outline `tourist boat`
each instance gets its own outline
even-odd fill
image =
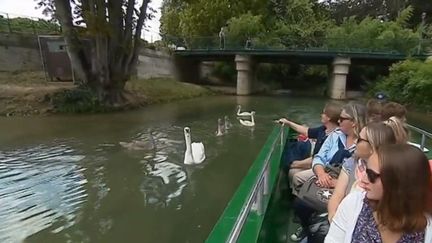
[[[225,242],[229,243],[240,242],[244,243],[259,242],[290,242],[289,235],[293,233],[298,226],[292,222],[292,211],[290,207],[290,200],[286,196],[283,189],[287,185],[284,177],[284,173],[281,173],[280,161],[285,142],[289,139],[295,139],[297,134],[286,127],[277,125],[272,131],[263,147],[236,191],[205,242],[210,243],[218,243]],[[414,139],[423,150],[427,141],[432,141],[432,134],[414,126],[408,125],[414,138],[419,138],[418,141]],[[432,152],[428,150],[427,154],[428,158],[432,159]]]

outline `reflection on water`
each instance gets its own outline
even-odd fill
[[[18,242],[35,233],[51,226],[58,222],[62,223],[52,231],[55,233],[74,224],[79,208],[86,199],[87,194],[84,186],[87,182],[83,174],[83,169],[75,163],[81,160],[85,157],[77,154],[74,150],[63,145],[47,146],[42,146],[12,151],[0,152],[0,242]]]
[[[33,242],[203,242],[206,238],[256,156],[274,125],[273,120],[282,116],[311,125],[319,123],[319,114],[324,104],[320,99],[316,101],[262,97],[208,97],[206,98],[150,107],[139,111],[89,116],[78,116],[0,120],[0,161],[0,242],[27,240]],[[185,126],[192,127],[192,141],[202,141],[206,149],[206,160],[200,165],[183,165],[185,146],[183,130]],[[245,110],[256,110],[255,127],[245,127],[236,120],[236,105],[241,103]],[[218,118],[228,117],[233,125],[224,136],[216,137],[215,132]],[[120,141],[130,142],[135,140],[155,145],[141,150],[128,149],[119,145]]]
[[[176,154],[184,149],[184,141],[169,139],[167,134],[162,131],[149,131],[149,134],[144,134],[144,137],[151,137],[157,149],[154,153],[146,155],[142,161],[144,166],[143,169],[146,176],[141,184],[140,189],[144,196],[144,202],[149,205],[153,205],[161,207],[167,206],[173,198],[180,196],[187,183],[187,173],[184,171],[182,166],[173,162],[169,162],[168,159],[171,155]],[[180,130],[179,127],[171,127],[171,129]]]

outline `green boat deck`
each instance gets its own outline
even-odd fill
[[[287,139],[295,139],[297,134],[290,129],[277,125],[272,131],[262,149],[222,214],[206,241],[207,243],[234,242],[242,242],[249,243],[254,242],[291,243],[290,235],[296,231],[298,224],[293,222],[293,212],[291,207],[292,197],[288,184],[286,176],[280,171],[280,162],[284,146]],[[411,130],[412,141],[419,144],[421,148],[427,147],[432,149],[432,134],[416,127],[409,125],[407,127]],[[426,154],[429,159],[432,159],[432,151],[428,151]]]

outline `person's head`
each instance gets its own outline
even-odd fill
[[[381,122],[372,122],[363,128],[360,133],[358,139],[355,152],[356,157],[360,158],[364,160],[368,160],[372,153],[378,150],[379,146],[387,144],[393,144],[397,143],[394,132],[391,127]]]
[[[391,127],[394,133],[396,139],[396,143],[401,143],[399,144],[407,143],[409,139],[408,129],[405,127],[403,121],[394,116],[393,116],[383,122],[388,126]]]
[[[321,121],[323,124],[332,123],[337,126],[342,108],[341,106],[335,103],[327,103],[325,106],[321,115]]]
[[[362,128],[365,126],[366,122],[366,108],[364,105],[357,103],[350,102],[344,106],[341,112],[339,120],[339,126],[342,132],[343,132],[348,135],[353,135],[357,138]]]
[[[369,99],[366,105],[367,109],[367,121],[370,122],[376,122],[381,121],[382,110],[383,106],[383,101],[378,99]]]
[[[425,155],[420,149],[408,144],[381,145],[376,152],[369,159],[366,172],[361,179],[365,185],[366,197],[371,203],[377,213],[379,223],[396,232],[417,232],[423,230],[427,223],[424,215],[428,210],[428,199],[430,191],[431,170],[430,172],[428,161]]]
[[[399,119],[404,122],[406,121],[406,115],[407,111],[405,107],[405,106],[395,102],[389,102],[385,104],[384,103],[382,110],[382,120],[386,120],[393,116],[397,117]]]

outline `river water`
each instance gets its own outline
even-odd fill
[[[200,242],[204,241],[264,143],[274,124],[272,120],[282,116],[316,126],[325,100],[320,99],[277,97],[207,97],[161,105],[156,105],[137,111],[97,115],[20,118],[0,118],[0,242]],[[203,141],[207,159],[200,165],[183,165],[185,146],[183,131],[184,126],[190,126],[193,141]],[[254,129],[240,125],[235,115],[237,104],[241,104],[245,110],[256,110],[256,125]],[[147,150],[128,150],[119,145],[120,141],[130,142],[135,138],[155,145]],[[227,115],[234,126],[224,136],[215,137],[217,119]],[[421,120],[421,124],[432,124]]]

